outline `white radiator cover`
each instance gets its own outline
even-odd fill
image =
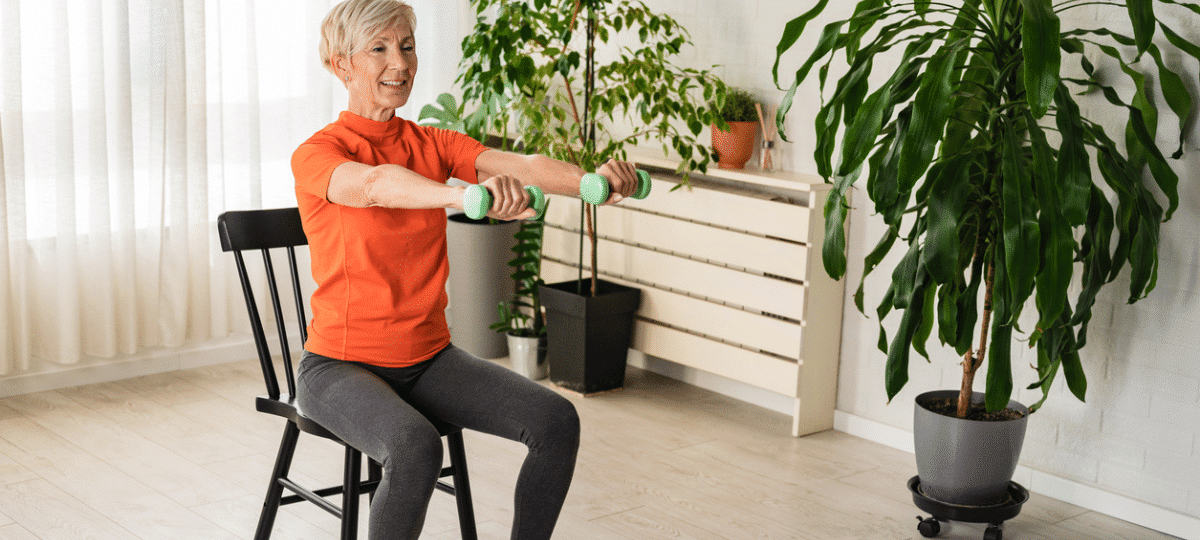
[[[603,278],[642,289],[642,302],[635,325],[632,348],[643,353],[794,398],[793,435],[798,436],[833,428],[836,399],[844,285],[824,273],[820,256],[823,234],[822,210],[829,187],[820,178],[792,173],[713,170],[706,176],[692,176],[692,187],[671,191],[681,180],[673,174],[653,173],[653,193],[646,199],[598,207],[599,269]],[[548,284],[578,278],[580,202],[567,197],[552,197],[546,219],[543,277]],[[630,158],[645,166],[673,170],[678,163],[636,154]],[[591,249],[585,242],[583,266],[590,269]]]

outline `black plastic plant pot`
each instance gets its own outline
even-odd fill
[[[640,304],[641,290],[602,280],[598,282],[596,297],[590,296],[590,280],[585,280],[583,294],[579,294],[578,281],[572,281],[541,285],[540,290],[542,304],[546,309],[546,327],[549,338],[547,357],[550,378],[553,383],[568,390],[586,395],[622,388],[624,382],[627,354],[631,342],[634,317]]]

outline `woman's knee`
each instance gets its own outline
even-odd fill
[[[377,435],[383,441],[385,454],[377,458],[386,468],[398,466],[440,471],[443,459],[443,445],[441,436],[435,427],[427,422],[421,423],[414,422],[395,426],[386,432]]]
[[[532,448],[552,446],[573,451],[578,447],[580,435],[580,420],[574,404],[560,395],[553,394],[553,399],[548,400],[537,408],[537,419],[526,426],[526,445]]]

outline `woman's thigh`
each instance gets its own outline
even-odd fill
[[[573,403],[554,391],[494,363],[479,359],[461,349],[451,346],[432,361],[408,392],[408,398],[415,406],[444,421],[465,428],[531,444],[531,438],[559,435],[578,439],[578,418]]]
[[[298,402],[302,412],[351,445],[380,462],[401,446],[408,452],[420,453],[421,447],[441,460],[441,441],[436,429],[421,413],[403,399],[388,382],[361,365],[305,353],[298,372]]]

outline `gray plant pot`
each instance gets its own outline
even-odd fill
[[[915,398],[914,437],[916,458],[921,490],[924,495],[939,502],[963,506],[990,506],[1004,504],[1008,498],[1008,488],[1019,459],[1028,420],[1028,408],[1015,401],[1010,401],[1007,407],[1026,413],[1022,418],[1008,421],[974,421],[944,416],[931,411],[923,406],[928,400],[949,397],[957,398],[958,390],[925,392]],[[977,392],[973,394],[973,402],[982,402],[984,395]]]
[[[547,337],[544,335],[540,337],[525,337],[506,334],[509,356],[512,368],[515,372],[532,380],[539,380],[548,377],[548,365],[546,360],[547,342]]]
[[[511,299],[516,286],[510,276],[513,269],[506,264],[514,257],[511,249],[516,241],[513,235],[520,229],[519,221],[491,224],[486,220],[472,220],[460,213],[449,215],[447,227],[449,270],[448,286],[451,305],[448,316],[452,340],[455,345],[479,357],[487,359],[501,358],[508,354],[504,335],[488,328],[498,320],[497,307],[499,303]]]

